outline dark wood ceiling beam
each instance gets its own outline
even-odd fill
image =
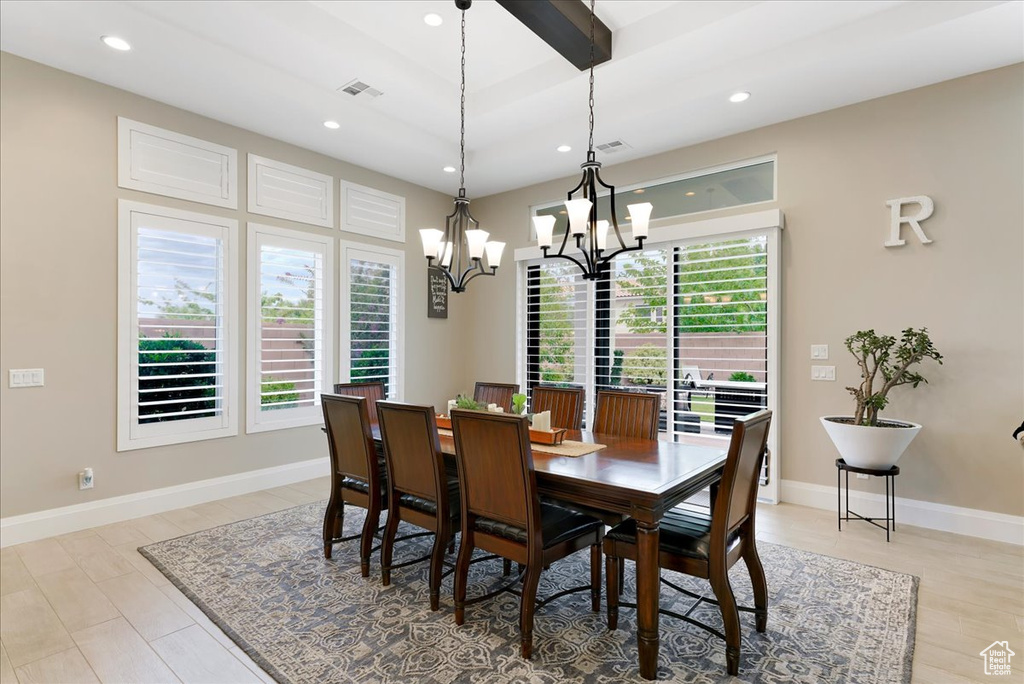
[[[588,70],[590,63],[590,7],[579,0],[496,0],[500,5],[580,70]],[[610,60],[612,55],[612,32],[605,24],[595,17],[594,32],[594,63],[597,65]]]

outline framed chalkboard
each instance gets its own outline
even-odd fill
[[[448,316],[448,281],[445,275],[439,270],[435,268],[428,268],[427,313],[429,318],[442,318],[446,319]]]

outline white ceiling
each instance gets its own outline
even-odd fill
[[[221,1],[29,2],[0,1],[0,49],[434,189],[454,194],[459,178],[440,169],[458,164],[459,58],[459,12],[451,0],[373,1]],[[596,144],[620,138],[632,148],[599,159],[616,163],[1024,60],[1024,2],[946,1],[801,2],[598,0],[596,13],[614,32],[613,59],[596,70]],[[467,14],[467,193],[478,197],[573,174],[585,157],[587,138],[587,73],[578,71],[492,0],[477,0]],[[352,97],[337,90],[355,77],[384,92],[380,98]],[[128,53],[113,52],[98,40],[104,34],[122,36],[134,46]],[[745,104],[730,104],[727,96],[741,89],[753,93]],[[443,26],[431,29],[422,21],[428,11],[442,15]],[[321,126],[329,118],[343,124],[336,132]],[[554,151],[562,143],[574,147],[568,154]]]

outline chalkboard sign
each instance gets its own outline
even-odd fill
[[[428,281],[427,302],[428,318],[448,318],[448,281],[446,277],[442,272],[435,268],[428,268]]]

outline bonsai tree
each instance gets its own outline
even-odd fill
[[[856,409],[852,420],[855,425],[877,426],[878,412],[888,405],[888,393],[895,387],[908,384],[915,388],[922,382],[928,383],[924,377],[909,368],[929,357],[942,365],[942,355],[935,349],[925,327],[918,330],[909,327],[903,331],[899,340],[889,335],[878,336],[874,330],[859,331],[845,339],[845,346],[857,360],[860,368],[862,381],[859,387],[846,387],[856,400]]]

